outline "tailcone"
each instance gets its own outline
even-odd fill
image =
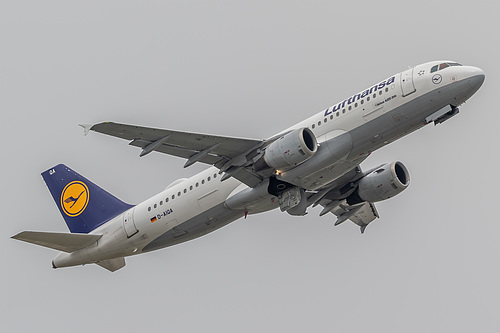
[[[52,266],[54,269],[75,266],[82,265],[87,263],[85,256],[80,255],[77,253],[81,251],[77,251],[77,252],[70,253],[60,252],[52,261]]]

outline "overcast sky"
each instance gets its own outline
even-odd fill
[[[11,1],[0,4],[0,105],[2,117],[1,204],[3,219],[0,242],[2,268],[0,328],[2,332],[77,332],[102,331],[139,332],[157,329],[170,332],[454,332],[499,332],[500,228],[497,212],[499,180],[498,174],[499,110],[495,98],[499,85],[498,6],[493,2],[420,1],[409,3],[402,1],[119,1]],[[396,73],[426,61],[448,59],[483,68],[487,79],[479,92],[461,108],[460,115],[439,126],[429,126],[374,153],[362,166],[366,169],[385,162],[403,161],[411,173],[411,187],[399,196],[377,205],[381,218],[368,227],[364,236],[354,224],[346,223],[334,228],[334,215],[319,217],[320,207],[299,218],[275,211],[239,220],[218,231],[188,243],[127,259],[127,267],[113,274],[95,265],[53,270],[50,263],[58,252],[8,238],[22,230],[68,231],[39,173],[62,162],[127,202],[136,204],[164,189],[171,181],[203,171],[203,164],[183,169],[184,160],[155,153],[139,159],[139,150],[120,140],[91,132],[86,138],[78,124],[115,121],[156,127],[262,139],[272,135]]]

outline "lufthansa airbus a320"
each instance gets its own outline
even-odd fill
[[[426,125],[443,123],[459,113],[458,107],[474,95],[484,82],[485,73],[477,67],[465,66],[453,61],[436,61],[423,64],[391,76],[277,134],[262,140],[221,136],[143,127],[109,122],[83,126],[86,134],[93,131],[128,140],[130,145],[141,148],[140,157],[155,151],[186,159],[185,168],[197,162],[211,165],[208,169],[189,178],[176,180],[160,193],[136,205],[126,204],[65,165],[60,164],[41,173],[71,233],[23,231],[12,238],[62,251],[51,261],[54,268],[66,267],[94,263],[114,272],[125,266],[125,257],[159,249],[200,237],[240,218],[278,208],[283,212],[297,216],[305,215],[312,207],[320,206],[319,215],[335,216],[335,226],[349,220],[358,225],[363,233],[368,225],[380,216],[374,203],[394,197],[410,185],[409,172],[403,163],[396,161],[362,171],[360,165],[372,152]]]

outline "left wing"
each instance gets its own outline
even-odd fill
[[[379,217],[378,213],[374,204],[372,203],[364,202],[358,206],[340,205],[331,212],[337,216],[337,220],[334,225],[338,225],[349,219],[361,228],[361,233],[363,233],[368,224],[374,220]]]
[[[374,203],[368,202],[364,202],[354,205],[349,205],[346,199],[357,187],[359,180],[379,168],[374,168],[364,172],[358,166],[353,169],[324,188],[309,196],[308,200],[309,204],[315,205],[320,204],[323,208],[319,216],[332,212],[337,218],[335,225],[336,226],[348,220],[350,220],[361,228],[361,233],[363,233],[368,224],[375,220],[379,215]]]
[[[128,140],[130,145],[142,148],[141,157],[155,151],[187,159],[185,168],[197,162],[213,165],[226,173],[223,178],[234,177],[252,188],[264,179],[249,167],[253,162],[252,158],[256,156],[260,148],[264,145],[265,141],[261,140],[219,136],[153,128],[109,122],[104,122],[92,126],[88,125],[83,125],[86,134],[90,130]]]

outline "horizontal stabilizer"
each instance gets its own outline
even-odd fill
[[[98,262],[96,264],[112,272],[113,272],[122,268],[126,265],[126,263],[124,257],[122,257],[118,258],[110,259]]]
[[[90,246],[103,236],[101,235],[82,234],[72,233],[37,232],[33,231],[24,231],[12,237],[11,238],[35,244],[57,250],[70,253]]]

